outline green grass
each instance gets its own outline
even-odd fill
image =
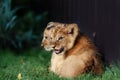
[[[17,74],[21,74],[22,76],[22,80],[72,80],[74,79],[70,79],[60,78],[55,74],[51,72],[50,73],[47,69],[50,63],[50,57],[51,53],[49,52],[47,52],[42,49],[31,49],[31,50],[23,52],[20,53],[16,55],[17,54],[9,50],[5,51],[1,50],[0,53],[0,80],[18,80],[17,76],[19,75]],[[120,80],[120,65],[116,64],[117,65],[112,65],[109,67],[105,67],[106,70],[105,71],[103,75],[101,76],[94,75],[88,74],[86,74],[79,76],[77,80]]]

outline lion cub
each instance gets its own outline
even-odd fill
[[[51,65],[49,69],[60,76],[61,77],[67,77],[65,78],[75,77],[79,75],[84,73],[89,72],[100,74],[102,74],[103,70],[102,68],[102,64],[98,53],[96,48],[89,38],[85,35],[81,33],[79,33],[78,25],[76,24],[67,24],[55,22],[50,22],[46,28],[44,32],[44,36],[42,41],[42,45],[43,45],[45,49],[45,46],[49,46],[50,50],[52,50],[53,51],[51,59]],[[47,35],[47,39],[46,37]],[[49,34],[46,34],[47,33]]]

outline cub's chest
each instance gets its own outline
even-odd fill
[[[58,72],[60,69],[64,61],[64,56],[63,55],[59,55],[54,53],[52,53],[51,62],[51,71],[56,72]]]

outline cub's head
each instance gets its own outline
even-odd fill
[[[43,36],[42,44],[40,45],[44,46],[45,50],[49,51],[53,50],[53,52],[57,53],[55,54],[63,53],[70,49],[74,46],[74,42],[75,42],[77,35],[78,37],[79,31],[77,24],[67,24],[56,22],[49,22],[46,28],[45,29]]]
[[[51,34],[53,34],[55,27],[53,22],[49,22],[47,26],[44,31],[43,36],[43,37],[41,45],[42,46],[46,49],[44,50],[50,51],[54,48],[51,47],[51,42],[52,38],[51,40]]]
[[[74,46],[75,41],[79,33],[79,30],[77,24],[68,24],[60,23],[58,24],[57,24],[54,30],[50,36],[51,37],[51,41],[50,44],[53,49],[53,52],[57,54],[63,54]]]
[[[42,42],[41,45],[42,46],[46,49],[44,50],[50,51],[54,48],[51,47],[52,37],[51,39],[51,34],[56,34],[54,33],[56,29],[56,28],[58,25],[61,26],[63,26],[59,24],[61,23],[57,22],[49,22],[47,26],[44,31],[43,36]]]

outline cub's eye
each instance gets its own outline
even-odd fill
[[[62,40],[63,38],[64,37],[59,37],[58,40]]]
[[[49,37],[45,36],[45,40],[46,39]]]

